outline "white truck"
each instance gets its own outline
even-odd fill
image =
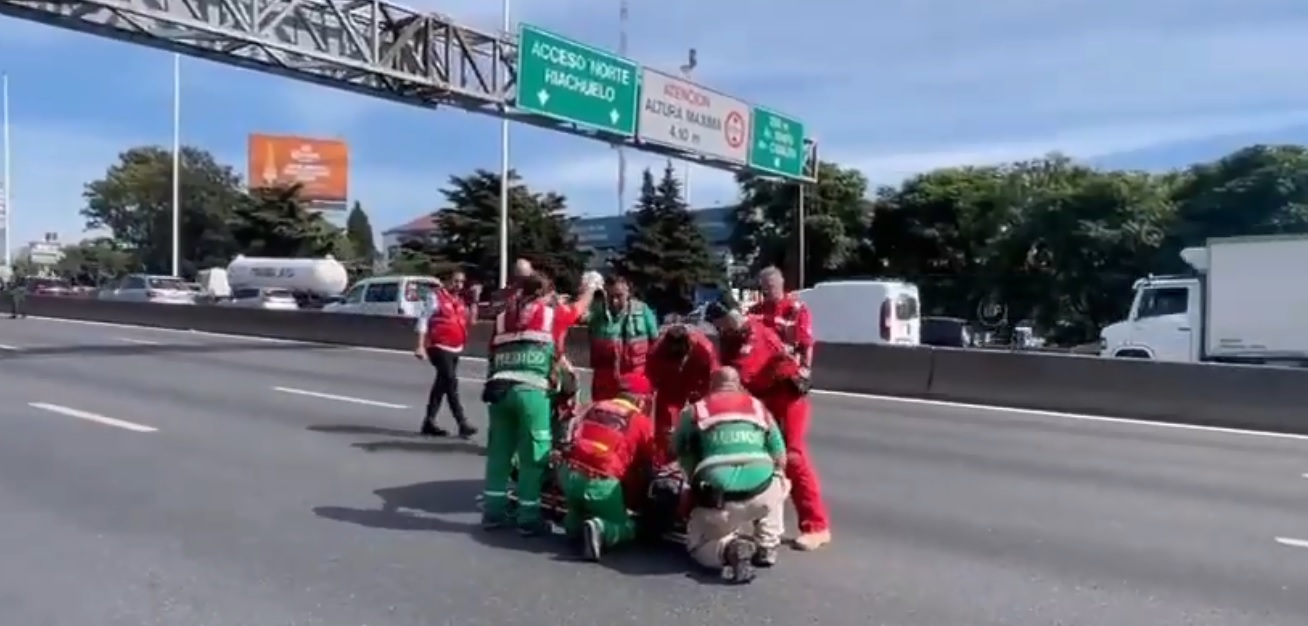
[[[1180,257],[1196,271],[1191,275],[1146,277],[1134,283],[1135,297],[1127,320],[1106,326],[1101,332],[1101,356],[1183,362],[1209,362],[1292,365],[1308,364],[1308,282],[1294,278],[1308,269],[1308,235],[1279,235],[1210,239],[1205,247],[1184,248]]]

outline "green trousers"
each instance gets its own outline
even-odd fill
[[[620,481],[612,478],[593,478],[565,467],[560,470],[560,482],[567,510],[564,521],[565,531],[572,536],[580,533],[583,522],[588,519],[597,519],[601,522],[603,547],[613,547],[631,540],[635,537],[636,531],[634,520],[629,515]]]
[[[516,454],[518,465],[518,476],[516,486],[518,501],[517,521],[519,525],[538,525],[541,521],[541,491],[551,445],[550,402],[547,391],[525,385],[517,385],[508,391],[503,398],[489,406],[489,421],[484,493],[484,513],[487,518],[498,521],[507,519],[508,485]]]

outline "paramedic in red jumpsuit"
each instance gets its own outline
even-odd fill
[[[652,348],[645,365],[645,373],[654,390],[654,402],[651,414],[655,424],[656,461],[661,464],[675,461],[670,452],[671,437],[686,406],[703,398],[708,392],[711,372],[718,366],[717,352],[712,341],[702,331],[688,324],[675,323],[663,331]]]
[[[774,267],[770,267],[761,271],[758,278],[764,298],[747,309],[747,314],[756,318],[775,331],[787,348],[805,371],[811,370],[813,357],[814,340],[811,316],[809,310],[796,294],[785,290],[784,279],[780,270]]]
[[[821,496],[819,479],[810,457],[807,446],[807,433],[811,406],[807,395],[808,373],[791,355],[779,336],[761,320],[729,309],[721,304],[709,305],[705,317],[717,327],[721,337],[721,364],[736,368],[746,389],[761,400],[781,426],[787,450],[786,474],[792,485],[792,495],[798,518],[800,534],[794,542],[796,549],[815,550],[829,543],[831,539],[827,510]]]

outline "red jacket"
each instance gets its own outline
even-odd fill
[[[651,351],[645,366],[646,375],[652,384],[661,401],[676,404],[683,404],[697,401],[707,394],[712,371],[718,367],[717,351],[712,342],[702,331],[691,330],[689,335],[691,342],[691,351],[684,360],[672,360],[664,355],[662,337],[657,341]]]
[[[812,349],[815,343],[813,333],[811,314],[808,307],[792,292],[775,301],[761,300],[748,309],[747,314],[757,318],[777,333],[782,342],[792,350],[792,354],[803,357],[804,362],[811,363]]]
[[[460,353],[465,346],[468,337],[469,309],[463,298],[444,289],[440,289],[433,293],[426,319],[427,346]]]
[[[753,317],[746,317],[746,326],[737,333],[725,334],[720,338],[722,365],[734,367],[739,373],[743,386],[753,395],[762,398],[787,388],[784,383],[800,374],[800,366],[790,355],[787,347],[775,331],[762,321]]]

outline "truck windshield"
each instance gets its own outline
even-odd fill
[[[1142,292],[1137,315],[1137,319],[1185,313],[1188,308],[1189,290],[1183,287],[1164,287],[1160,288],[1147,289]]]

